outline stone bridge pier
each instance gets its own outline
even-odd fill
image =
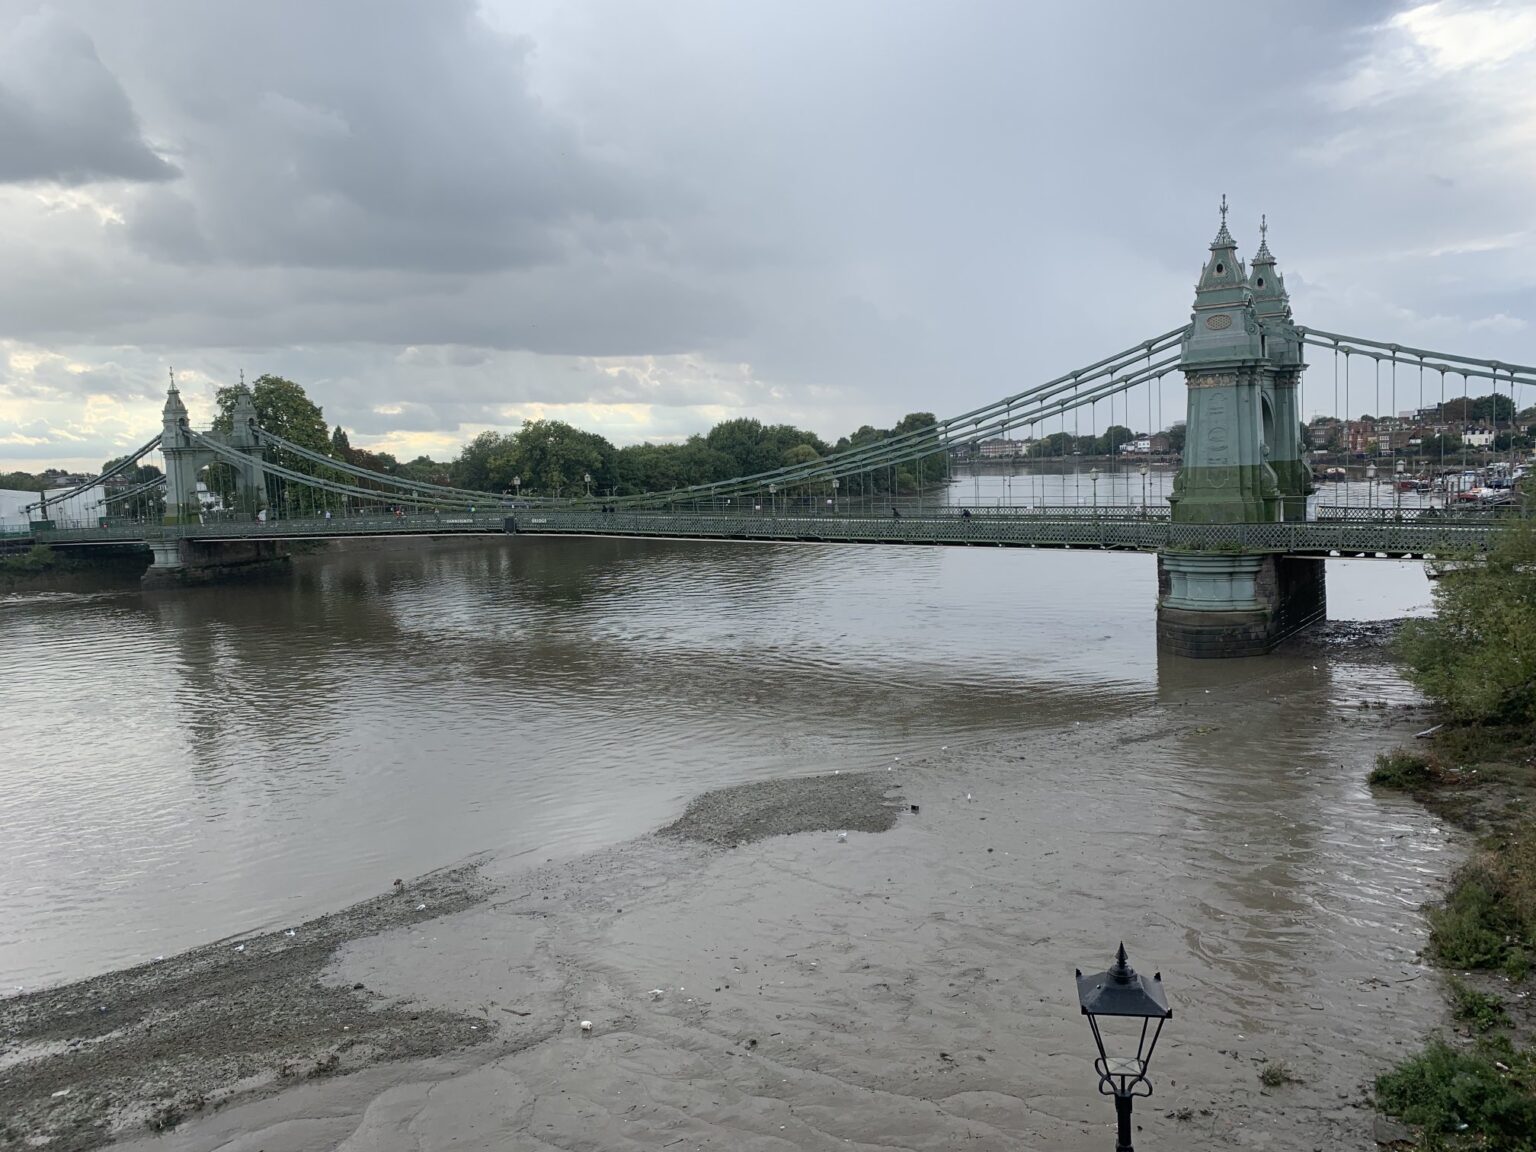
[[[1267,245],[1267,226],[1250,275],[1243,267],[1227,225],[1224,197],[1221,224],[1197,286],[1192,321],[1180,356],[1189,394],[1184,461],[1170,500],[1175,524],[1253,524],[1305,519],[1311,474],[1302,457],[1297,392],[1304,364],[1283,281]],[[1325,560],[1233,551],[1164,551],[1159,554],[1158,643],[1175,654],[1196,657],[1234,657],[1262,654],[1298,630],[1326,617]]]
[[[144,588],[166,588],[181,587],[237,577],[260,575],[285,568],[292,559],[280,541],[253,540],[205,541],[188,537],[151,541],[152,561],[141,580]]]
[[[1157,626],[1159,644],[1172,654],[1197,658],[1239,657],[1265,654],[1286,637],[1326,617],[1325,560],[1269,554],[1213,554],[1165,552],[1158,555],[1159,588]]]

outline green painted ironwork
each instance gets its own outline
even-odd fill
[[[289,519],[263,523],[234,521],[173,525],[114,525],[103,528],[62,528],[50,534],[50,543],[63,546],[132,542],[155,543],[178,539],[229,540],[497,534],[511,530],[524,535],[625,536],[846,543],[1084,548],[1145,551],[1268,552],[1307,556],[1328,555],[1406,557],[1469,555],[1486,550],[1504,518],[1484,515],[1390,520],[1382,517],[1254,524],[1182,524],[1134,509],[1090,511],[1076,506],[1069,512],[1047,509],[990,510],[966,516],[953,512],[895,517],[829,514],[803,515],[704,511],[620,510],[608,513],[583,508],[554,508],[468,513]]]

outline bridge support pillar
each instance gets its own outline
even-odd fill
[[[1298,400],[1299,370],[1278,371],[1265,395],[1272,406],[1272,429],[1266,424],[1266,435],[1269,446],[1269,464],[1276,476],[1281,495],[1282,519],[1287,522],[1301,522],[1307,519],[1307,498],[1313,490],[1310,468],[1303,458],[1304,452],[1300,437],[1300,412]]]
[[[1293,633],[1326,617],[1325,560],[1261,554],[1165,552],[1158,556],[1159,589],[1157,615],[1158,644],[1172,654],[1196,658],[1230,658],[1265,654]]]
[[[263,540],[203,541],[194,539],[150,541],[153,560],[142,581],[144,588],[179,587],[270,573],[289,565],[291,557],[279,541]]]

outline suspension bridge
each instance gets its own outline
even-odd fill
[[[1318,502],[1301,434],[1301,392],[1308,348],[1332,357],[1335,413],[1350,410],[1353,365],[1369,365],[1379,413],[1385,368],[1392,411],[1397,411],[1399,371],[1408,393],[1416,376],[1421,408],[1426,378],[1444,402],[1447,383],[1507,390],[1515,412],[1536,382],[1536,368],[1311,329],[1297,324],[1265,228],[1250,269],[1240,260],[1222,201],[1220,227],[1202,266],[1190,322],[972,411],[814,460],[665,492],[563,498],[477,491],[376,472],[306,447],[261,426],[249,394],[238,397],[227,430],[195,431],[172,378],[159,434],[112,468],[36,505],[30,538],[68,549],[107,544],[145,545],[154,553],[146,584],[166,584],[213,577],[279,559],[284,541],[368,536],[603,535],[740,540],[1136,550],[1158,555],[1158,640],[1174,652],[1196,657],[1258,654],[1327,613],[1323,561],[1330,556],[1417,558],[1473,554],[1487,548],[1503,517],[1526,514],[1520,507],[1352,506]],[[1129,422],[1144,408],[1152,431],[1165,377],[1186,384],[1186,441],[1171,492],[1156,507],[1116,501],[1090,504],[1032,499],[970,505],[922,495],[925,464],[938,476],[956,452],[999,437],[1035,437],[1104,410]],[[105,516],[92,526],[51,520],[48,507],[97,485],[117,482],[112,502],[164,496],[163,522],[146,525]],[[163,476],[124,489],[119,480],[155,455],[164,461]],[[206,508],[197,484],[215,469],[224,478],[225,498]],[[919,496],[898,499],[894,474],[916,469]]]

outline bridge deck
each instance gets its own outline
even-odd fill
[[[966,517],[950,510],[897,517],[868,514],[786,514],[707,511],[622,511],[607,513],[591,509],[520,509],[470,515],[280,520],[266,523],[229,522],[174,526],[121,525],[104,528],[59,529],[38,534],[38,540],[63,547],[185,538],[215,541],[263,539],[286,540],[398,536],[486,535],[513,531],[525,535],[612,536],[841,543],[1070,548],[1146,551],[1174,550],[1267,552],[1303,556],[1341,555],[1410,557],[1462,555],[1486,549],[1499,522],[1487,516],[1390,518],[1377,515],[1290,523],[1210,525],[1176,524],[1154,513],[1073,509],[989,509]]]
[[[1167,518],[1107,515],[986,514],[967,518],[954,514],[893,517],[824,515],[786,516],[696,513],[539,511],[517,515],[515,523],[518,533],[545,535],[600,535],[848,543],[1077,548],[1143,551],[1175,550],[1268,552],[1304,556],[1351,555],[1412,556],[1463,554],[1487,549],[1497,524],[1490,519],[1402,522],[1320,521],[1279,524],[1192,525],[1171,523]]]

